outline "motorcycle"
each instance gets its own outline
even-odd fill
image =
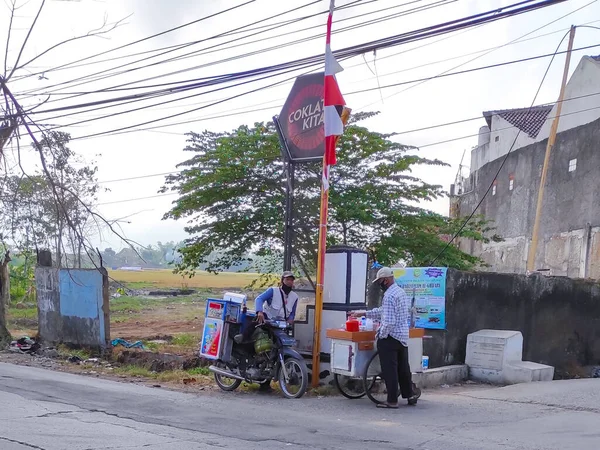
[[[286,322],[280,321],[265,320],[262,324],[257,325],[249,340],[244,340],[240,323],[230,327],[225,337],[223,356],[210,366],[209,370],[214,373],[215,382],[223,391],[233,391],[238,388],[243,381],[258,384],[270,383],[272,379],[277,380],[284,396],[291,399],[302,397],[307,390],[308,382],[308,370],[303,358],[297,351],[292,348],[296,342],[290,335],[291,326]]]

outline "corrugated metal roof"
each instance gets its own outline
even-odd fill
[[[553,107],[553,105],[542,105],[529,108],[512,109],[504,110],[488,111],[483,113],[489,127],[491,128],[492,115],[497,115],[501,117],[512,125],[518,128],[522,131],[526,133],[532,138],[536,138],[541,128]]]

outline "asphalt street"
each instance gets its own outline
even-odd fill
[[[378,410],[366,399],[352,401],[339,397],[308,397],[298,400],[286,400],[274,394],[204,392],[196,395],[21,366],[0,363],[0,450],[60,450],[139,449],[154,450],[229,449],[278,449],[287,448],[364,450],[369,449],[417,449],[421,450],[520,449],[600,449],[600,379],[560,381],[497,388],[476,386],[425,391],[417,407],[402,407],[398,410]]]

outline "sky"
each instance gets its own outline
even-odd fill
[[[324,52],[325,14],[266,32],[262,28],[247,32],[214,37],[294,8],[299,9],[261,23],[265,25],[326,11],[330,0],[253,0],[187,0],[47,0],[22,54],[21,63],[36,57],[54,44],[123,19],[117,28],[102,36],[76,40],[47,53],[14,74],[8,85],[24,106],[34,106],[51,94],[40,111],[137,92],[129,88],[212,76],[267,66]],[[378,89],[384,86],[553,52],[572,24],[600,26],[600,1],[570,0],[557,5],[453,34],[387,49],[343,61],[338,82],[352,111],[380,111],[379,115],[363,123],[374,131],[403,133],[392,139],[418,148],[421,156],[446,162],[448,166],[419,168],[413,174],[448,190],[461,165],[469,166],[469,150],[477,144],[477,131],[485,124],[482,111],[530,106],[550,59],[545,58],[416,83]],[[210,103],[300,74],[299,72],[215,92],[204,89],[92,111],[78,110],[76,115],[57,117],[73,111],[32,114],[34,120],[57,127],[72,134],[71,147],[89,163],[96,162],[103,191],[99,196],[98,211],[109,220],[122,218],[121,233],[142,244],[185,239],[184,221],[161,220],[176,196],[156,196],[164,181],[164,174],[177,170],[176,165],[190,157],[184,150],[187,131],[228,131],[241,125],[270,120],[280,109],[294,80],[215,105]],[[501,0],[337,0],[336,7],[354,3],[334,15],[332,50],[391,36],[505,6],[517,2]],[[12,67],[42,1],[18,0],[8,48],[8,68]],[[565,55],[556,57],[535,104],[554,102],[558,96]],[[100,56],[93,56],[238,5],[229,12]],[[575,40],[574,48],[600,44],[599,29],[579,28]],[[84,136],[148,122],[157,129],[78,139]],[[0,3],[0,49],[6,47],[10,0]],[[97,247],[119,249],[127,244],[106,230],[96,240]],[[372,19],[407,12],[383,22],[343,32],[336,30]],[[448,214],[448,198],[419,205],[442,214]],[[205,41],[159,56],[157,49],[200,40]],[[600,47],[574,52],[571,71],[583,55],[600,55]],[[30,150],[22,154],[26,170],[34,170],[38,160]],[[141,66],[203,49],[201,53],[136,70]],[[471,121],[415,132],[408,131],[478,117]],[[248,55],[235,61],[219,62],[237,55]],[[55,70],[59,66],[85,58],[89,59]],[[270,51],[256,55],[247,54],[270,47]],[[372,91],[355,94],[351,92],[373,87]],[[155,58],[117,68],[150,56]],[[128,90],[97,92],[107,88]],[[124,112],[141,106],[143,111]],[[303,31],[279,37],[275,36],[299,30]],[[184,120],[186,124],[167,126]],[[22,146],[32,141],[24,137]]]

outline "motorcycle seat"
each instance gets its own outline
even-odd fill
[[[244,340],[244,338],[243,334],[238,334],[233,337],[234,342],[239,345],[242,344],[250,344],[254,342],[254,340]]]

